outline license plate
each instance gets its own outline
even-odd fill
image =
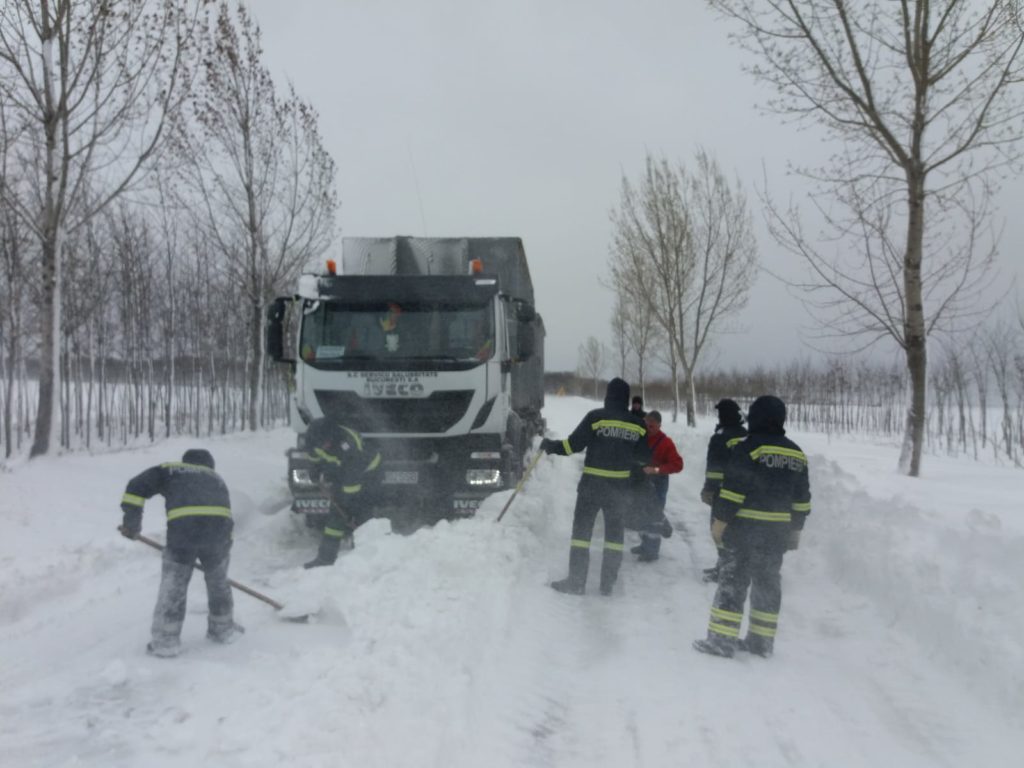
[[[406,484],[418,484],[418,471],[404,471],[390,470],[385,472],[383,483],[391,485]]]

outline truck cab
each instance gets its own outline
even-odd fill
[[[270,356],[293,365],[294,383],[290,407],[291,422],[297,433],[296,447],[288,451],[288,475],[294,511],[314,516],[326,513],[328,502],[304,450],[303,433],[311,419],[324,416],[359,431],[382,454],[382,462],[360,500],[382,514],[415,508],[430,518],[472,515],[483,497],[517,483],[532,436],[543,433],[543,324],[533,305],[521,240],[510,238],[423,239],[419,238],[348,239],[342,242],[346,269],[362,265],[362,274],[337,274],[332,265],[319,274],[302,275],[297,295],[277,299],[270,308],[267,339]],[[284,339],[288,316],[295,331],[289,345]]]

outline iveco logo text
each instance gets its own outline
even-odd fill
[[[424,388],[422,384],[418,383],[388,382],[379,382],[367,381],[364,390],[364,396],[369,397],[424,397]]]

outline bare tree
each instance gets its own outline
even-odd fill
[[[834,324],[842,332],[868,333],[868,343],[885,335],[895,340],[904,353],[911,386],[900,469],[918,477],[926,417],[927,337],[942,317],[970,305],[963,292],[976,287],[992,253],[977,255],[975,244],[984,232],[995,169],[1017,159],[1022,107],[1013,88],[1022,80],[1021,49],[1024,39],[1019,0],[863,0],[708,0],[710,5],[742,23],[736,39],[758,58],[751,72],[778,92],[767,108],[792,118],[822,125],[843,147],[826,167],[804,172],[834,205],[818,205],[833,237],[851,237],[861,245],[849,260],[821,255],[801,229],[798,213],[768,209],[774,232],[781,243],[808,260],[812,277],[803,287],[822,296],[839,314]],[[966,221],[964,241],[946,241],[940,235],[941,224],[959,216]]]
[[[260,30],[241,4],[233,18],[227,4],[222,2],[204,54],[204,77],[194,100],[197,132],[191,133],[191,125],[183,123],[180,134],[185,152],[192,161],[187,167],[188,179],[200,197],[206,230],[229,265],[230,272],[241,284],[247,304],[249,352],[248,419],[251,430],[259,423],[259,401],[265,367],[263,324],[267,300],[294,280],[302,266],[325,250],[333,233],[336,202],[334,163],[322,145],[316,112],[290,89],[282,99],[261,59]]]
[[[129,0],[7,0],[0,7],[0,77],[9,105],[9,119],[19,137],[17,152],[33,176],[0,188],[3,205],[11,207],[32,230],[41,245],[42,317],[42,353],[38,410],[32,456],[46,453],[59,431],[57,401],[60,391],[61,272],[63,244],[69,232],[83,225],[130,186],[160,146],[167,115],[176,109],[187,81],[183,55],[189,44],[200,0],[162,0],[148,3]],[[102,193],[84,199],[89,188]]]
[[[599,397],[599,385],[601,377],[607,365],[607,352],[603,344],[591,335],[578,349],[578,375],[582,378],[590,378],[593,382],[595,400]]]
[[[751,216],[740,184],[730,185],[714,159],[704,150],[697,151],[694,170],[672,166],[665,160],[647,158],[645,176],[636,188],[623,178],[620,208],[612,214],[614,233],[611,268],[613,284],[625,288],[638,287],[637,297],[664,332],[668,343],[668,363],[673,376],[674,417],[678,412],[678,366],[683,369],[687,422],[692,427],[696,422],[694,378],[713,333],[721,331],[723,321],[744,307],[755,274],[756,249]]]

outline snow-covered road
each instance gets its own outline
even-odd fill
[[[578,599],[552,592],[546,582],[564,575],[579,458],[545,458],[500,525],[493,522],[508,494],[491,497],[476,518],[397,536],[380,520],[359,529],[356,548],[331,569],[301,570],[317,540],[287,512],[283,451],[291,437],[286,430],[205,441],[232,490],[237,526],[231,575],[294,606],[320,606],[320,617],[308,626],[283,622],[265,605],[237,594],[235,612],[248,633],[230,648],[206,643],[203,580],[194,581],[180,659],[150,659],[143,651],[160,569],[156,554],[115,534],[125,479],[149,465],[178,455],[193,443],[179,438],[155,447],[95,456],[66,456],[19,464],[0,478],[0,763],[12,766],[539,766],[1017,766],[1023,763],[1024,526],[1010,507],[1024,497],[1024,475],[1019,470],[932,458],[933,476],[917,482],[894,476],[895,451],[863,442],[831,443],[817,435],[792,435],[811,454],[813,511],[801,549],[787,556],[779,640],[774,658],[717,659],[694,653],[689,642],[703,634],[714,586],[700,583],[699,572],[713,560],[705,507],[698,502],[707,432],[665,424],[686,459],[686,470],[672,481],[668,512],[677,529],[655,565],[626,560],[615,596],[588,595]],[[564,436],[592,403],[578,398],[549,398],[546,414],[553,435]],[[143,531],[162,538],[162,510],[149,504]]]

